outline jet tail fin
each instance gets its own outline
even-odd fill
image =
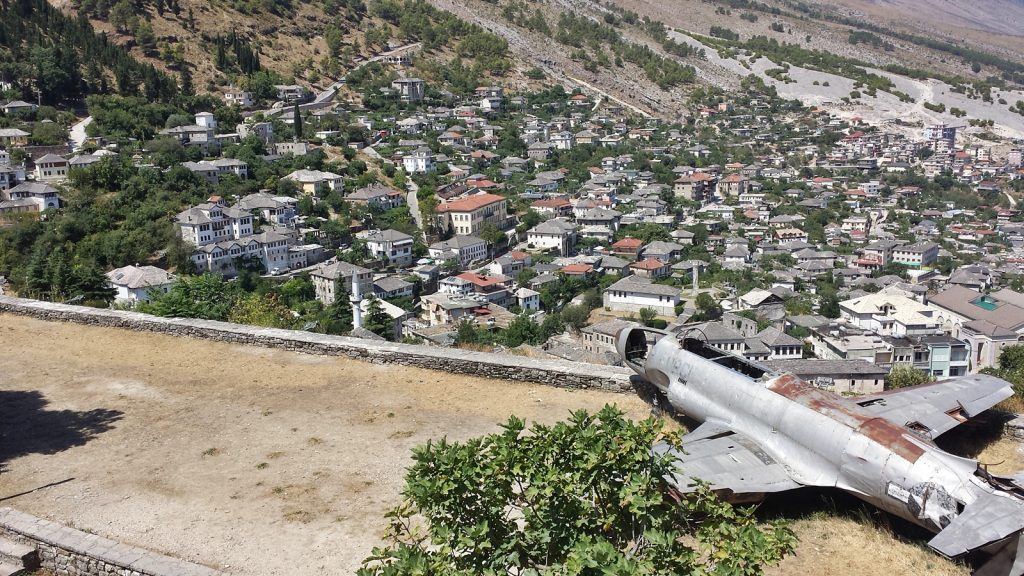
[[[1021,541],[1021,532],[1024,528],[1024,500],[1005,492],[986,492],[981,493],[975,502],[969,505],[929,542],[929,546],[951,559],[978,549],[994,555],[976,574],[988,576],[1024,576],[1024,545]]]

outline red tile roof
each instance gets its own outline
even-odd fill
[[[588,264],[571,264],[561,268],[560,271],[567,274],[588,274],[593,271],[593,267]]]
[[[485,193],[470,196],[438,205],[435,210],[437,213],[456,212],[470,212],[489,205],[505,201],[505,197],[493,194]]]
[[[643,270],[657,270],[665,266],[666,264],[659,260],[654,258],[647,259],[630,264],[630,267]]]
[[[479,287],[490,286],[501,283],[498,278],[483,275],[470,272],[464,272],[457,275],[458,278],[468,281]]]
[[[643,242],[639,239],[630,237],[626,237],[612,244],[612,248],[628,248],[637,249],[643,246]]]

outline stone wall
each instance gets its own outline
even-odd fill
[[[0,536],[12,541],[37,548],[42,568],[50,570],[58,576],[223,576],[224,573],[209,568],[120,543],[62,525],[8,508],[0,508]]]
[[[376,363],[392,363],[462,374],[531,382],[566,388],[594,388],[622,392],[632,391],[629,369],[566,361],[529,358],[506,354],[484,353],[458,349],[384,342],[290,330],[255,327],[208,320],[157,317],[136,312],[75,306],[4,296],[0,296],[0,313],[18,314],[53,321],[67,321],[81,324],[152,332],[283,349],[318,355],[341,355]]]

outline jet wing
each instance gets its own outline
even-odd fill
[[[855,399],[864,410],[933,439],[1013,395],[1012,387],[1007,381],[988,375],[977,374],[911,387],[897,389]]]
[[[729,429],[712,423],[705,423],[682,439],[682,450],[672,448],[664,444],[655,445],[654,450],[659,453],[668,453],[677,459],[676,471],[670,479],[680,493],[691,492],[697,484],[696,478],[706,482],[715,490],[737,495],[755,496],[766,493],[783,491],[802,487],[791,479],[784,467],[771,457],[752,440]]]
[[[1024,528],[1024,502],[1016,497],[1003,493],[986,493],[980,495],[976,501],[969,505],[929,542],[929,546],[948,557],[954,558],[971,551],[1001,540],[1019,532]]]

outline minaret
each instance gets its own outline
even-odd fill
[[[362,316],[361,303],[362,299],[361,295],[360,286],[358,280],[358,272],[354,270],[352,276],[352,290],[350,298],[350,302],[352,306],[353,322],[353,329],[357,329],[362,327]]]
[[[692,267],[693,291],[696,293],[699,287],[698,275],[699,273],[699,265],[695,262],[691,261]]]

